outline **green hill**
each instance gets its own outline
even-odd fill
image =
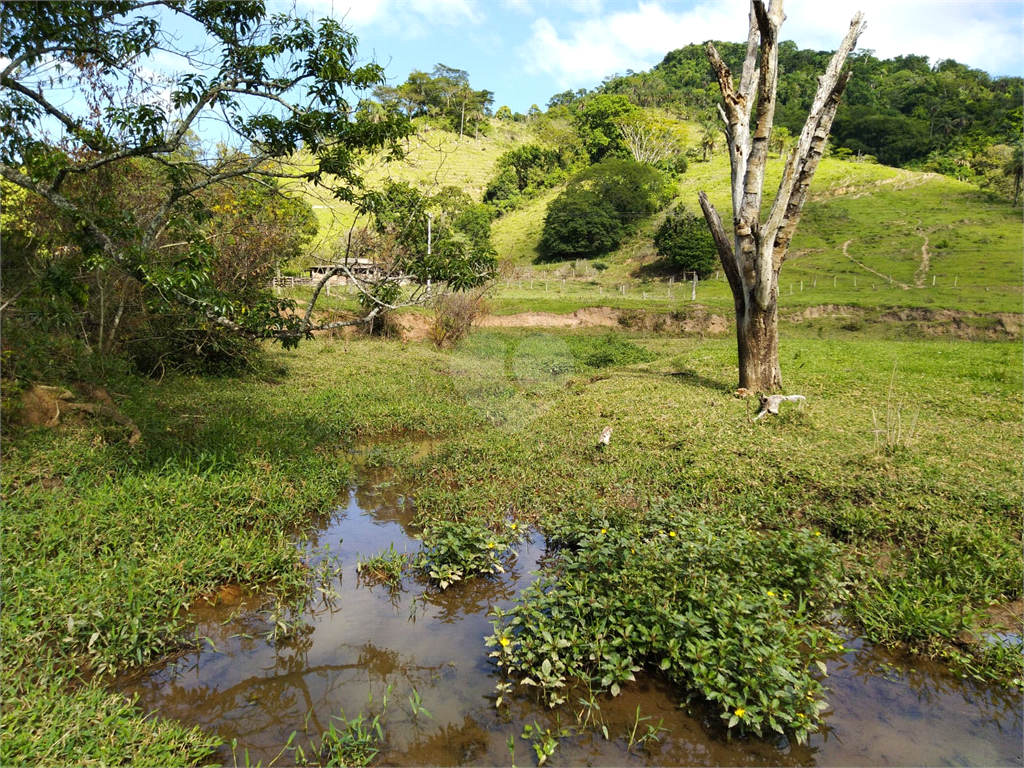
[[[831,304],[957,309],[984,312],[1020,312],[1022,298],[1020,256],[1024,247],[1024,230],[1019,209],[971,185],[935,174],[921,173],[872,164],[827,159],[822,162],[780,281],[783,308]],[[573,302],[637,305],[646,290],[650,307],[670,307],[689,299],[689,290],[676,290],[670,303],[667,285],[672,268],[660,268],[651,240],[658,216],[621,249],[604,260],[609,270],[574,280]],[[532,265],[547,203],[554,196],[553,192],[496,221],[492,229],[499,254],[516,264],[524,275],[538,278],[566,271],[566,265]],[[698,213],[697,192],[704,189],[725,220],[730,216],[728,158],[722,153],[706,163],[692,163],[680,181],[678,203]],[[699,286],[700,303],[728,309],[732,300],[724,281]],[[769,162],[765,206],[770,205],[781,174],[782,161]],[[534,298],[548,305],[552,299],[535,291]],[[625,297],[617,287],[627,285]]]
[[[1022,305],[1021,264],[1024,236],[1020,210],[1001,197],[948,177],[864,162],[826,158],[821,164],[780,281],[782,310],[825,305],[946,309],[986,313],[1019,313]],[[561,189],[555,187],[493,221],[493,243],[503,266],[503,276],[491,291],[491,308],[499,313],[539,310],[566,312],[591,305],[673,311],[690,305],[691,288],[669,285],[675,278],[672,266],[659,262],[652,243],[653,232],[664,213],[644,223],[620,250],[596,261],[602,272],[590,262],[535,264],[546,208]],[[405,181],[427,192],[454,184],[479,201],[501,154],[512,147],[537,140],[529,124],[492,121],[489,134],[475,138],[429,127],[412,140],[406,161],[368,168],[369,184],[389,178]],[[676,204],[697,212],[697,191],[705,190],[726,221],[730,215],[728,158],[720,151],[709,162],[693,162],[679,180]],[[299,187],[321,221],[321,254],[346,231],[354,217],[351,208],[307,186]],[[699,285],[697,303],[728,314],[733,300],[722,278]],[[782,159],[771,159],[765,180],[765,206],[770,205],[782,171]]]

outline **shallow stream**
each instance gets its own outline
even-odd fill
[[[235,754],[225,745],[216,759],[227,765],[250,763],[294,765],[294,752],[279,753],[293,731],[304,748],[330,726],[332,716],[379,712],[382,696],[393,687],[383,721],[386,741],[375,765],[536,765],[537,760],[523,734],[525,724],[570,730],[546,765],[1024,765],[1024,734],[1021,697],[1000,688],[964,682],[937,665],[900,658],[850,637],[847,654],[830,662],[825,726],[802,747],[783,738],[731,737],[711,709],[685,704],[679,690],[654,675],[642,675],[616,698],[601,697],[600,714],[611,738],[594,728],[576,730],[578,705],[553,713],[528,694],[513,697],[498,713],[494,706],[498,669],[488,660],[483,638],[493,632],[487,615],[492,607],[509,608],[516,594],[531,582],[546,544],[537,533],[523,544],[508,573],[471,579],[439,592],[417,576],[406,576],[400,590],[360,582],[356,556],[370,557],[393,545],[397,551],[418,552],[411,503],[380,473],[362,469],[348,496],[310,542],[314,560],[328,555],[341,561],[327,592],[307,605],[303,626],[287,639],[269,640],[273,625],[263,596],[225,594],[222,603],[196,607],[197,633],[210,639],[203,651],[184,654],[119,683],[123,693],[138,693],[141,708],[238,742]],[[639,716],[638,737],[660,722],[659,741],[629,744]],[[429,713],[414,714],[413,696]],[[514,736],[514,760],[508,742]]]

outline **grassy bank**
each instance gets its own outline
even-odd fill
[[[469,401],[492,425],[453,444],[420,476],[419,515],[427,527],[455,517],[497,532],[507,530],[509,518],[539,524],[562,550],[545,580],[496,624],[495,654],[517,677],[526,676],[556,703],[569,680],[583,676],[597,689],[613,690],[640,667],[654,666],[720,706],[730,724],[757,730],[788,729],[802,737],[822,707],[815,666],[835,646],[820,628],[829,611],[837,610],[866,637],[944,658],[962,674],[1020,686],[1021,651],[976,642],[998,607],[1020,598],[1022,574],[1020,505],[1021,359],[1019,344],[936,341],[881,341],[836,334],[824,339],[791,328],[784,339],[782,365],[788,391],[806,395],[807,407],[789,407],[778,417],[750,423],[757,406],[734,397],[735,353],[731,341],[654,337],[635,340],[654,360],[572,367],[565,362],[582,337],[532,333],[480,334],[452,359],[464,376],[500,369],[487,361],[506,360],[504,386],[464,386]],[[614,430],[607,449],[596,445],[605,426]]]
[[[783,327],[782,368],[788,391],[806,395],[807,404],[751,424],[754,403],[734,398],[735,352],[733,340],[596,333],[477,332],[452,353],[399,342],[316,340],[293,352],[271,349],[266,373],[244,379],[127,380],[110,386],[145,438],[132,450],[121,427],[92,422],[55,429],[13,427],[3,442],[3,764],[182,764],[202,759],[211,738],[142,716],[103,688],[98,672],[146,662],[188,642],[187,605],[227,583],[264,588],[285,604],[301,592],[306,577],[290,537],[331,505],[350,473],[342,448],[354,438],[412,430],[451,437],[438,454],[405,470],[417,478],[420,520],[445,539],[443,568],[475,567],[469,554],[460,562],[459,536],[481,543],[512,538],[529,522],[541,526],[563,553],[550,564],[547,593],[534,592],[496,629],[495,648],[510,669],[544,680],[550,692],[575,675],[593,676],[594,689],[610,689],[637,667],[655,667],[716,702],[738,727],[779,724],[797,733],[816,717],[822,694],[812,663],[834,645],[818,628],[830,610],[839,610],[868,637],[943,656],[964,673],[1007,682],[1020,676],[1020,653],[973,642],[991,607],[1019,598],[1022,578],[1020,472],[1022,363],[1019,343],[936,340],[881,341],[834,328]],[[762,673],[766,653],[797,680],[792,706],[761,704],[746,693],[780,684]],[[545,673],[542,620],[553,644],[615,642],[597,665],[565,655]],[[685,635],[691,646],[663,644],[649,633],[680,617],[711,634]],[[567,605],[587,605],[585,624],[553,621]],[[726,682],[700,671],[705,653]],[[595,447],[605,425],[614,428],[608,448]],[[710,605],[728,621],[703,612]]]
[[[124,428],[94,423],[52,429],[13,427],[5,431],[3,447],[3,722],[0,759],[5,765],[186,764],[204,757],[212,738],[146,718],[101,686],[104,673],[146,663],[189,643],[187,606],[227,583],[264,588],[284,606],[303,595],[307,577],[291,537],[334,502],[350,475],[343,449],[354,437],[412,429],[435,434],[468,425],[466,416],[433,371],[435,355],[428,350],[371,342],[353,342],[349,351],[328,342],[307,345],[296,355],[273,352],[267,376],[247,379],[176,379],[157,384],[130,379],[110,388],[122,394],[121,409],[138,424],[144,436],[141,446],[130,448]]]

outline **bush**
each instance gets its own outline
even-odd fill
[[[500,211],[512,210],[539,191],[556,185],[565,178],[567,171],[576,159],[572,154],[531,144],[527,144],[508,151],[498,158],[496,175],[484,192],[484,202],[494,205]]]
[[[572,256],[590,257],[607,253],[618,248],[625,233],[624,228],[614,207],[593,191],[585,189],[570,189],[563,193],[551,203],[548,210],[541,239],[537,248],[543,258],[552,260]]]
[[[480,314],[483,294],[479,289],[475,293],[442,294],[434,300],[431,307],[433,315],[427,334],[430,341],[439,348],[446,348],[455,345],[469,333],[473,320]]]
[[[654,238],[654,244],[659,255],[669,260],[686,271],[696,271],[702,278],[707,276],[715,269],[718,262],[717,250],[711,233],[704,219],[696,216],[684,210],[669,215],[658,229]]]
[[[652,167],[638,164],[630,160],[609,159],[588,168],[574,178],[564,192],[550,204],[538,250],[542,259],[549,260],[581,256],[598,256],[616,249],[624,237],[633,231],[641,219],[654,213],[667,203],[672,193],[663,173]]]

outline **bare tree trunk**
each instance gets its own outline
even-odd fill
[[[766,312],[755,305],[749,305],[747,312],[743,316],[737,315],[737,334],[739,365],[739,386],[752,392],[759,391],[763,392],[781,389],[782,385],[781,369],[779,362],[777,296],[777,292]]]
[[[730,157],[733,222],[733,237],[728,236],[718,213],[702,191],[698,197],[734,297],[737,322],[740,386],[752,391],[771,392],[783,386],[778,354],[778,276],[800,217],[849,73],[841,70],[864,27],[861,13],[856,14],[846,35],[822,76],[808,117],[794,150],[787,159],[780,186],[766,221],[761,221],[763,184],[777,96],[779,30],[785,17],[782,0],[772,0],[766,10],[763,0],[752,0],[748,26],[747,52],[738,86],[712,43],[707,43],[707,55],[718,79],[723,98],[718,111],[726,125],[726,139]],[[753,124],[750,116],[757,105]]]

